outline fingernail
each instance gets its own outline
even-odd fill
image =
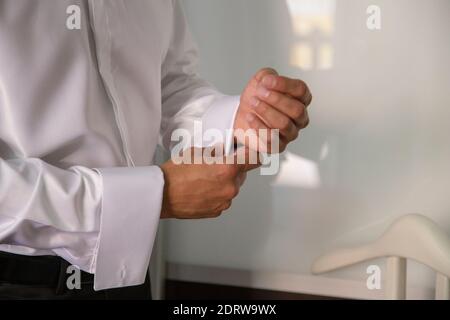
[[[261,86],[257,89],[257,93],[259,97],[264,98],[268,98],[270,95],[270,91],[268,90],[264,87]]]
[[[253,122],[255,120],[255,116],[251,113],[248,113],[246,116],[246,120],[249,122]]]
[[[260,104],[260,100],[255,97],[252,97],[250,100],[250,104],[254,107],[256,107]]]
[[[276,77],[272,75],[268,75],[264,77],[262,81],[263,85],[267,87],[268,88],[274,88],[276,85]]]

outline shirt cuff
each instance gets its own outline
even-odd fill
[[[139,285],[145,281],[151,254],[159,222],[163,195],[164,179],[161,169],[156,166],[136,168],[118,168],[96,169],[102,177],[103,191],[99,237],[93,262],[94,266],[94,290],[100,290],[121,287]]]
[[[208,130],[214,130],[219,134],[208,141],[206,141],[204,147],[211,146],[223,142],[226,155],[230,154],[231,149],[234,143],[234,125],[236,116],[240,102],[240,96],[225,96],[215,100],[214,102],[202,117],[203,134]],[[220,141],[217,137],[223,137]]]

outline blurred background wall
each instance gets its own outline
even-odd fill
[[[167,225],[166,242],[169,279],[249,286],[257,288],[356,297],[375,297],[378,293],[365,291],[367,263],[318,278],[310,275],[310,267],[314,259],[323,252],[344,245],[359,244],[376,238],[396,217],[409,213],[421,213],[429,216],[450,232],[450,42],[448,36],[450,28],[450,0],[439,0],[183,0],[187,17],[201,53],[200,71],[203,76],[227,94],[239,94],[255,72],[262,67],[271,66],[283,74],[305,80],[313,91],[314,101],[310,109],[311,125],[284,155],[280,172],[277,176],[265,177],[256,172],[250,174],[246,184],[231,210],[218,219],[203,221],[172,221]],[[428,297],[434,284],[432,274],[423,266],[413,263],[408,266],[408,281],[418,290],[410,292],[410,297]],[[368,6],[373,4],[381,8],[381,30],[369,30],[366,25]],[[370,262],[384,269],[384,260]]]

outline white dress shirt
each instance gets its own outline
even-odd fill
[[[232,127],[240,97],[224,96],[197,76],[195,68],[196,54],[179,2],[172,0],[4,0],[0,2],[0,250],[25,255],[58,255],[87,272],[95,273],[95,290],[140,284],[144,282],[160,216],[164,179],[160,168],[152,164],[157,143],[169,148],[171,132],[178,127],[192,130],[194,120],[202,120],[204,129],[215,128],[224,132]],[[81,7],[81,29],[70,30],[66,27],[67,9],[71,4]]]

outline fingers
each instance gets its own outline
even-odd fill
[[[233,153],[228,155],[224,155],[224,149],[222,144],[209,147],[201,148],[192,147],[184,151],[191,153],[191,158],[189,164],[196,165],[211,165],[222,170],[221,175],[229,179],[234,179],[238,175],[257,168],[261,166],[261,161],[259,153],[246,147],[238,147]],[[217,148],[221,149],[222,151],[217,153]],[[257,133],[255,130],[255,135],[257,138]],[[193,159],[197,160],[195,163]]]
[[[263,76],[261,83],[265,88],[287,94],[300,101],[306,106],[309,106],[312,100],[312,96],[310,91],[308,87],[304,81],[297,79],[291,79],[286,77],[280,76],[266,72]]]
[[[222,192],[222,199],[216,208],[213,212],[213,216],[221,216],[222,212],[227,210],[231,207],[233,199],[237,197],[240,191],[240,189],[246,180],[247,174],[245,171],[242,171],[240,166],[234,164],[232,165],[226,165],[223,170],[224,170],[225,176],[229,176],[223,181]]]
[[[262,132],[269,132],[270,128],[254,113],[248,113],[246,116],[246,120],[250,130],[247,131],[248,137],[248,141],[247,141],[249,149],[254,150],[260,150],[266,146],[267,146],[268,142],[265,138],[259,134]],[[264,151],[266,150],[261,150]]]
[[[261,166],[261,161],[259,153],[246,147],[239,147],[233,154],[226,157],[225,163],[230,163],[230,170],[237,170],[233,173],[238,176],[239,182],[244,182],[246,177],[246,172],[257,168]]]
[[[233,199],[237,197],[240,191],[240,189],[246,180],[247,174],[246,172],[239,172],[234,182],[234,188],[229,188],[232,190],[228,191],[228,192],[226,200],[225,200],[220,209],[221,212],[228,210],[231,207]]]
[[[275,109],[290,118],[299,129],[303,128],[306,121],[307,112],[305,105],[299,101],[279,92],[273,91],[268,90],[261,85],[257,90],[257,97],[251,97],[249,103],[253,106],[255,110],[261,110],[261,112],[271,112],[266,110],[268,105],[272,107],[271,109]],[[287,125],[286,121],[284,124]],[[256,113],[260,114],[259,112]],[[282,127],[275,127],[278,128]]]
[[[270,128],[275,129],[279,129],[281,135],[289,141],[296,139],[298,135],[298,129],[296,125],[291,119],[291,118],[284,113],[279,111],[270,105],[262,101],[257,100],[259,102],[253,104],[254,108],[253,110],[264,123]]]
[[[231,201],[226,201],[221,207],[220,209],[221,213],[224,211],[228,210],[231,206],[232,205],[232,201],[230,200]]]
[[[266,125],[264,123],[258,116],[253,113],[250,113],[246,115],[247,122],[250,128],[256,130],[256,132],[257,132],[262,129],[269,130],[269,127]]]

